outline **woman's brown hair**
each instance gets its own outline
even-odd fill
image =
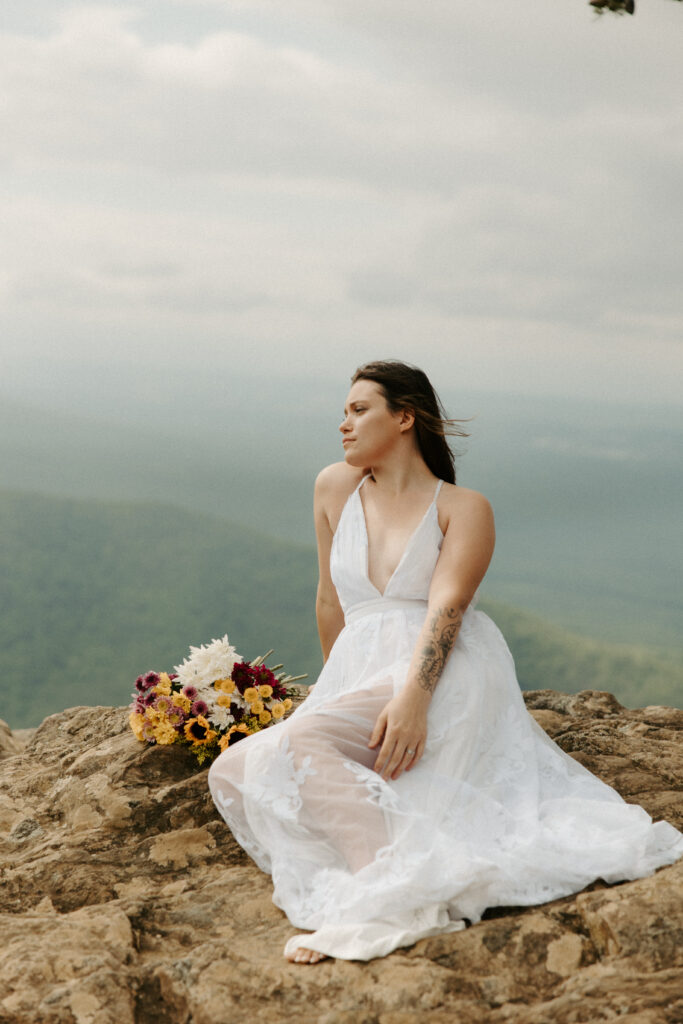
[[[415,417],[415,431],[420,452],[426,464],[436,477],[450,483],[456,483],[454,455],[446,439],[447,435],[466,437],[471,436],[457,424],[468,421],[448,418],[441,402],[425,373],[416,367],[396,360],[367,362],[357,369],[351,379],[352,384],[359,380],[373,381],[380,387],[390,410],[396,412],[406,409],[412,411]]]

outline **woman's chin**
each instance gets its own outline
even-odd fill
[[[344,460],[346,464],[355,468],[363,468],[363,462],[359,460],[357,454],[354,454],[353,450],[346,449],[344,452]]]

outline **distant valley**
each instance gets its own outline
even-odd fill
[[[0,606],[3,610],[0,631],[0,666],[4,696],[1,714],[14,728],[38,724],[47,714],[78,704],[126,704],[136,675],[149,668],[168,669],[186,657],[188,647],[227,633],[242,655],[250,658],[270,647],[291,673],[307,672],[313,682],[321,666],[314,616],[314,599],[317,574],[314,547],[268,537],[259,532],[205,513],[191,512],[161,503],[107,502],[4,491],[0,495]],[[683,670],[649,648],[604,644],[562,630],[525,611],[489,600],[480,603],[502,630],[515,657],[520,684],[527,689],[550,688],[573,692],[586,688],[609,689],[630,707],[650,703],[681,704]]]

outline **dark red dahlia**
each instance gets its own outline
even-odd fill
[[[243,694],[246,689],[254,685],[254,671],[249,662],[236,663],[232,670],[231,677],[240,693]]]
[[[269,685],[274,687],[277,683],[276,677],[272,671],[264,665],[261,665],[256,671],[256,680],[258,685]]]

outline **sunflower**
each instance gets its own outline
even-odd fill
[[[217,734],[210,726],[208,721],[201,714],[187,722],[184,729],[185,738],[190,742],[196,745],[205,745],[211,743],[216,738]]]
[[[226,750],[229,746],[251,734],[250,733],[250,729],[244,724],[239,724],[231,727],[226,734],[222,736],[219,742],[219,745],[222,752]]]

